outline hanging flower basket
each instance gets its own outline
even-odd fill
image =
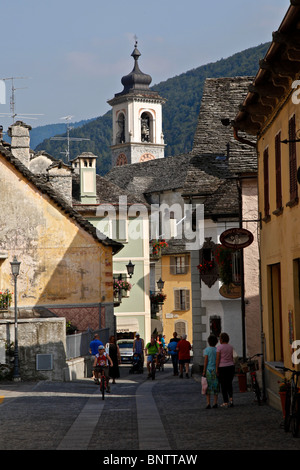
[[[154,293],[150,295],[150,299],[153,304],[158,304],[156,305],[163,304],[166,299],[167,296],[165,294],[161,293]]]
[[[132,286],[128,281],[121,279],[123,280],[120,280],[114,279],[113,289],[114,291],[114,297],[118,297],[121,292],[121,297],[125,297],[129,296],[129,291],[131,290]]]
[[[206,274],[210,273],[210,272],[214,267],[214,260],[206,261],[208,260],[203,260],[197,267],[201,275]]]
[[[163,239],[159,239],[161,240],[153,240],[151,241],[152,251],[152,256],[156,257],[160,256],[162,247],[163,248],[167,248],[168,247],[168,243]]]
[[[11,305],[12,297],[12,293],[8,290],[10,289],[6,289],[4,292],[0,291],[0,309],[7,310]]]

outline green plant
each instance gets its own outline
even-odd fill
[[[150,299],[152,303],[157,304],[164,303],[164,300],[165,302],[167,296],[165,294],[161,293],[153,293],[150,295]]]
[[[284,392],[290,389],[291,385],[291,383],[289,379],[283,378],[285,379],[281,382],[277,382],[279,383],[279,392]]]
[[[113,290],[114,288],[114,295],[117,296],[121,290],[129,291],[131,290],[132,286],[128,281],[120,279],[121,280],[114,279]]]
[[[10,289],[7,289],[3,292],[0,291],[0,308],[7,308],[11,305],[12,297],[12,293],[8,290]]]
[[[165,247],[166,248],[168,247],[168,243],[163,239],[159,240],[153,240],[151,241],[152,249],[152,254],[154,255],[158,254],[158,252],[160,249]]]
[[[207,261],[208,260],[203,260],[197,267],[201,274],[205,274],[209,272],[213,268],[214,264],[214,262],[213,260]]]
[[[77,327],[70,322],[72,321],[67,321],[66,324],[66,334],[73,334],[76,330],[77,332]]]

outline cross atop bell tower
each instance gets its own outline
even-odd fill
[[[121,82],[123,86],[123,91],[119,93],[115,94],[114,98],[107,102],[112,106],[113,120],[113,139],[111,148],[112,152],[112,166],[142,162],[147,160],[159,158],[164,158],[164,137],[162,131],[162,105],[165,101],[158,93],[148,88],[152,80],[150,75],[144,73],[140,70],[138,61],[141,54],[137,47],[137,39],[135,36],[135,44],[134,49],[131,55],[134,60],[134,65],[133,69],[129,74],[122,77]]]

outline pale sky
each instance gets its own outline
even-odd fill
[[[289,0],[217,0],[153,0],[149,1],[125,0],[50,0],[2,0],[0,7],[1,29],[1,66],[0,79],[15,77],[25,77],[14,80],[16,113],[43,114],[34,120],[22,119],[33,127],[60,122],[65,115],[73,115],[72,122],[104,115],[111,107],[106,102],[123,89],[121,77],[131,72],[133,65],[132,53],[136,34],[141,55],[139,62],[142,71],[152,76],[152,85],[211,62],[228,57],[243,50],[272,40],[272,31],[277,30],[290,4]],[[6,104],[0,104],[0,113],[10,113],[11,80],[6,80]],[[0,117],[0,121],[5,131],[12,122],[11,117]]]

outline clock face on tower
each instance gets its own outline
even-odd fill
[[[119,166],[126,165],[128,163],[126,155],[123,153],[121,153],[117,158],[116,165]]]
[[[147,153],[143,154],[140,158],[140,162],[142,162],[155,159],[155,156],[149,153]]]

